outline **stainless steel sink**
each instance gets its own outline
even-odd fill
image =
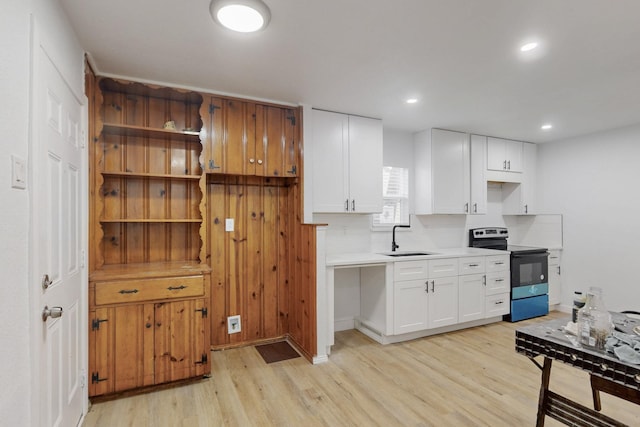
[[[437,253],[430,252],[414,251],[408,251],[402,252],[398,251],[400,252],[390,252],[382,253],[382,255],[390,256],[395,257],[404,257],[417,256],[436,255]]]

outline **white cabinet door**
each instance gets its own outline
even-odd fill
[[[471,274],[459,277],[459,296],[458,319],[460,323],[481,319],[485,317],[485,274]]]
[[[383,203],[382,190],[382,145],[383,141],[382,122],[378,120],[313,109],[313,135],[311,159],[313,174],[313,211],[320,213],[339,213],[343,212],[374,213],[381,212]]]
[[[549,298],[549,304],[552,305],[561,304],[561,296],[562,294],[561,281],[560,250],[549,250],[548,267]]]
[[[349,201],[348,182],[348,116],[342,114],[317,110],[313,110],[312,122],[313,126],[313,150],[311,161],[313,172],[313,211],[321,213],[338,213],[347,211]]]
[[[443,277],[430,280],[428,302],[428,328],[435,328],[452,325],[458,322],[458,276],[452,277]]]
[[[433,189],[433,212],[439,214],[462,214],[469,213],[470,187],[470,165],[469,134],[438,129],[432,129],[432,160],[431,165]]]
[[[487,214],[487,181],[486,177],[487,161],[487,157],[486,153],[487,147],[487,136],[471,135],[470,146],[470,207],[469,209],[471,214]]]
[[[349,142],[349,187],[350,211],[358,213],[378,213],[382,211],[383,201],[382,185],[383,149],[383,132],[381,120],[352,116],[348,116]]]
[[[523,163],[522,158],[523,143],[522,142],[497,138],[487,137],[487,169],[497,171],[518,172],[522,172]]]
[[[428,301],[427,284],[426,280],[409,280],[394,283],[394,300],[393,307],[394,329],[394,334],[401,334],[423,330],[428,328]]]

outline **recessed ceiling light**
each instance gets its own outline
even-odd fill
[[[538,43],[536,42],[529,42],[531,43],[527,43],[521,46],[520,49],[521,52],[525,52],[530,51],[534,49],[538,46]]]
[[[541,129],[544,130],[548,130],[552,129],[553,126],[550,124],[545,124],[541,126]]]
[[[406,100],[406,103],[409,104],[414,104],[418,102],[418,99],[416,98],[410,98]]]
[[[270,11],[266,4],[259,0],[212,0],[210,4],[210,14],[215,21],[225,27],[234,31],[241,32],[254,32],[264,29],[270,21]]]

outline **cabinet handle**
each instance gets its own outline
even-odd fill
[[[136,289],[134,289],[126,290],[124,289],[119,291],[120,294],[134,294],[140,292]]]
[[[167,289],[171,291],[176,290],[180,290],[185,289],[188,287],[184,285],[181,285],[177,287],[169,286]]]
[[[264,164],[262,163],[264,162],[260,159],[258,159],[257,163],[260,165]]]
[[[465,203],[464,210],[465,213],[468,213],[469,211],[469,203]]]
[[[348,213],[349,209],[349,201],[347,198],[345,201],[345,211],[347,211]]]
[[[352,200],[352,210],[354,213],[356,209],[355,204],[355,200],[356,199]]]
[[[477,203],[474,203],[473,206],[474,206],[473,211],[474,209],[474,213],[475,213],[479,212],[477,210]]]
[[[250,165],[251,163],[252,165],[255,161],[255,159],[251,158],[249,160]]]

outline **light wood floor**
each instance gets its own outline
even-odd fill
[[[93,405],[86,418],[85,426],[333,426],[534,426],[541,372],[530,360],[514,351],[514,331],[516,327],[547,319],[548,317],[511,324],[504,322],[387,346],[379,345],[356,331],[339,332],[329,362],[314,366],[302,358],[266,365],[253,347],[212,352],[212,377],[198,383]],[[592,403],[587,374],[556,361],[552,370],[551,389],[589,407]],[[631,426],[640,426],[640,407],[602,393],[603,412]],[[547,417],[546,426],[559,426],[558,422]],[[551,317],[566,315],[552,312]]]

